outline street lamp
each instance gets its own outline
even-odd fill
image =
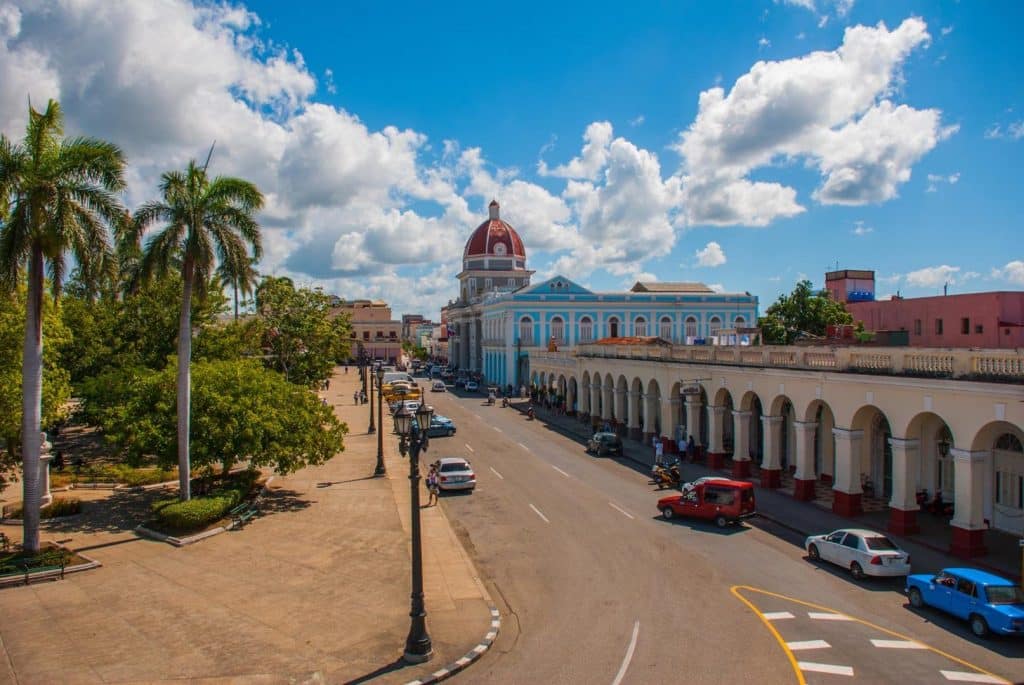
[[[377,450],[377,461],[373,476],[382,476],[386,475],[386,469],[383,458],[383,420],[382,415],[383,393],[382,389],[383,387],[384,371],[383,366],[377,366],[376,373],[378,392],[378,414],[377,419],[380,430],[378,431]],[[371,423],[372,421],[372,404],[371,406]]]
[[[375,432],[375,425],[373,401],[373,367],[372,363],[368,367],[367,375],[369,390],[368,396],[369,412],[369,425],[367,431],[368,435]]]
[[[432,655],[432,643],[426,627],[423,591],[419,491],[419,454],[421,450],[426,451],[428,446],[428,438],[427,433],[433,413],[433,408],[422,404],[414,416],[404,406],[394,415],[395,432],[400,436],[399,448],[403,457],[409,452],[411,500],[412,568],[411,623],[403,657],[407,663],[421,663],[429,660]]]

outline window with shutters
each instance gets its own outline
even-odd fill
[[[668,317],[661,317],[659,328],[659,337],[667,341],[672,341],[673,337],[673,327],[671,319]]]
[[[583,317],[580,321],[580,342],[591,342],[593,339],[593,321],[588,317]]]

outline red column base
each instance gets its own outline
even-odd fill
[[[984,544],[984,529],[970,530],[952,526],[952,542],[950,550],[953,555],[964,558],[969,558],[987,555],[987,549]]]
[[[723,468],[724,464],[725,453],[717,452],[707,452],[707,468],[718,470]]]
[[[833,476],[828,474],[820,474],[819,478],[822,483],[830,486],[833,482]]]
[[[761,487],[775,489],[781,486],[781,469],[766,469],[762,468],[760,471],[760,477]]]
[[[751,460],[734,460],[733,462],[732,477],[739,479],[745,479],[750,477],[751,467]]]
[[[806,480],[802,479],[794,479],[794,499],[801,501],[810,501],[815,499],[815,485],[816,481],[813,479]]]
[[[920,528],[917,523],[917,510],[903,510],[895,508],[890,508],[889,513],[890,513],[888,526],[888,530],[894,534],[903,535],[908,535],[920,532]]]
[[[847,493],[836,490],[834,490],[833,512],[845,517],[853,517],[863,513],[862,504],[862,493]]]

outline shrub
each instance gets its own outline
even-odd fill
[[[73,515],[77,514],[81,512],[81,501],[77,498],[55,498],[51,503],[41,508],[40,513],[41,520]],[[23,506],[19,505],[6,511],[6,517],[16,519],[22,518],[23,512]]]
[[[154,502],[152,506],[157,528],[165,531],[183,533],[198,531],[223,518],[228,511],[247,497],[256,480],[257,472],[246,471],[232,476],[205,495],[197,496],[185,502],[174,499],[166,499]]]

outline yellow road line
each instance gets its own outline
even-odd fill
[[[848,616],[850,620],[854,621],[892,636],[921,644],[927,650],[986,675],[1001,679],[1002,677],[964,660],[918,640],[840,611],[821,605],[801,600],[780,594],[746,585],[733,586],[730,591],[736,596],[752,607],[751,603],[739,594],[738,590],[747,590],[828,612]],[[768,626],[781,642],[781,638],[772,625]],[[1002,679],[1007,685],[1013,685],[1010,681]],[[795,663],[791,653],[789,658]],[[754,609],[760,616],[760,611]]]
[[[795,673],[798,685],[807,685],[802,671],[799,667],[795,656],[779,632],[757,607],[751,602],[739,593],[738,589],[754,589],[747,586],[734,586],[729,589],[733,595],[748,606],[761,620],[775,638],[787,657]]]

